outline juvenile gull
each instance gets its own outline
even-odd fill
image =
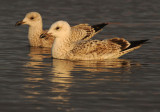
[[[46,30],[43,30],[42,18],[40,14],[37,12],[30,12],[28,13],[27,13],[25,17],[22,21],[18,21],[16,24],[16,26],[23,25],[21,24],[25,24],[29,25],[28,37],[30,45],[30,46],[43,47],[52,47],[52,45],[54,40],[53,36],[51,39],[49,35],[48,37],[44,39],[45,38],[40,38],[40,35],[46,32]],[[87,24],[80,24],[72,27],[72,32],[74,36],[74,41],[81,40],[87,40],[94,36],[97,33],[101,31],[103,27],[107,25],[109,23],[101,23],[103,24],[99,24],[91,26],[90,26]]]
[[[51,35],[55,37],[55,38],[52,49],[52,57],[55,58],[63,59],[80,60],[95,60],[112,59],[117,58],[125,54],[141,47],[142,44],[148,40],[131,41],[131,43],[123,38],[115,38],[103,40],[83,40],[75,42],[72,41],[71,31],[72,32],[70,25],[65,21],[59,21],[52,24],[52,25],[46,35]],[[40,35],[45,38],[45,34],[44,35]]]

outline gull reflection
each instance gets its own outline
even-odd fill
[[[130,71],[131,64],[130,60],[122,59],[115,59],[113,60],[97,61],[80,61],[76,62],[76,66],[80,66],[84,68],[84,70],[92,72],[107,72],[116,73],[120,73],[122,72],[120,68],[124,68],[125,70],[125,72]]]
[[[140,66],[140,64],[136,62],[136,63],[131,62],[131,60],[123,59],[106,60],[102,61],[95,61],[97,60],[90,61],[77,61],[63,60],[53,59],[53,70],[52,70],[55,75],[57,76],[64,77],[68,77],[71,72],[74,71],[81,71],[98,72],[106,72],[117,73],[126,72],[130,72],[131,67],[134,66]]]
[[[117,81],[122,79],[120,78],[123,76],[117,75],[118,77],[106,75],[98,78],[95,75],[95,73],[99,72],[103,72],[105,73],[109,72],[110,73],[114,73],[118,74],[126,72],[129,73],[132,65],[139,66],[139,64],[138,63],[134,64],[129,60],[123,59],[108,60],[100,61],[75,61],[65,60],[53,59],[53,63],[52,72],[51,74],[53,74],[51,78],[50,77],[50,81],[57,85],[55,86],[57,87],[52,88],[52,92],[60,93],[59,95],[52,97],[49,98],[56,100],[61,100],[61,102],[58,102],[62,104],[62,103],[66,104],[70,99],[70,97],[65,97],[68,96],[70,93],[69,89],[73,87],[76,82],[77,79],[76,76],[80,75],[82,79],[84,79],[82,78],[89,80],[92,76],[92,78],[96,77],[96,80],[113,80]],[[84,71],[86,71],[89,73],[84,73]],[[76,73],[79,72],[81,73]],[[128,75],[126,76],[129,77]],[[125,78],[127,79],[129,78]],[[85,76],[86,75],[88,76]]]
[[[42,48],[34,47],[30,47],[30,51],[28,55],[29,57],[29,61],[24,65],[27,69],[30,74],[35,74],[40,75],[42,71],[39,69],[46,67],[44,66],[48,66],[46,65],[48,64],[43,62],[44,58],[50,58],[51,56],[51,49],[49,48]]]
[[[59,105],[58,109],[63,111],[63,107],[67,107],[69,105],[72,98],[71,96],[72,90],[76,85],[78,83],[84,82],[83,80],[84,78],[87,83],[97,84],[95,85],[99,84],[103,81],[101,80],[108,81],[120,81],[124,79],[128,81],[130,80],[130,76],[128,75],[131,71],[133,67],[134,68],[141,65],[137,62],[134,62],[130,60],[124,59],[105,60],[101,61],[75,61],[67,60],[51,59],[51,49],[49,48],[37,48],[31,47],[28,55],[29,57],[28,61],[25,64],[23,68],[25,68],[26,74],[24,80],[25,82],[23,86],[24,90],[25,93],[23,97],[30,100],[31,101],[39,101],[40,96],[41,98],[45,97],[50,102],[54,104],[58,104]],[[45,59],[50,59],[47,63]],[[122,75],[123,73],[127,73],[127,75]],[[90,79],[94,79],[95,80],[90,80]],[[93,93],[96,91],[92,91]],[[79,82],[76,81],[78,80]]]
[[[25,64],[23,68],[23,69],[27,75],[25,75],[24,81],[26,82],[23,86],[25,94],[24,98],[31,99],[38,97],[41,93],[42,92],[37,89],[37,88],[41,88],[42,86],[41,82],[45,81],[45,78],[43,77],[43,73],[46,68],[52,64],[46,63],[44,61],[45,58],[50,58],[51,56],[51,49],[49,48],[42,48],[34,47],[30,47],[30,50],[28,54],[29,59],[28,60]],[[36,84],[39,83],[38,85]]]
[[[39,61],[37,60],[41,61],[45,58],[49,58],[51,53],[51,49],[49,48],[44,48],[34,47],[30,47],[30,53],[27,55],[29,55],[31,60],[34,60]],[[44,54],[45,54],[45,55],[44,56]]]
[[[70,98],[68,97],[66,97],[64,96],[69,94],[69,93],[68,89],[72,86],[73,82],[73,76],[71,76],[71,71],[72,71],[74,67],[74,63],[72,61],[64,60],[53,59],[53,63],[52,74],[54,74],[53,77],[49,80],[52,82],[56,84],[57,86],[53,88],[52,89],[53,94],[54,92],[58,93],[56,92],[60,93],[60,94],[56,96],[50,97],[51,99],[60,101],[62,101],[58,103],[62,104],[66,104],[66,102],[68,102]]]

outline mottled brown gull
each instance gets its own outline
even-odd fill
[[[71,30],[71,28],[69,24],[65,21],[59,21],[52,24],[52,25],[47,33],[40,36],[45,38],[46,35],[51,35],[55,37],[55,38],[52,49],[52,57],[55,58],[62,59],[81,60],[95,60],[112,59],[117,58],[127,53],[139,48],[143,43],[147,41],[147,40],[132,41],[130,42],[126,40],[123,38],[115,38],[103,40],[83,40],[75,42],[72,41]]]
[[[16,26],[23,25],[21,24],[25,24],[29,25],[28,37],[30,45],[30,46],[43,47],[52,47],[52,45],[54,40],[53,36],[51,39],[49,35],[48,37],[44,39],[45,38],[40,38],[40,35],[46,32],[46,30],[43,30],[42,18],[40,14],[37,12],[30,12],[28,13],[27,13],[25,17],[22,21],[18,21],[16,24]],[[80,24],[72,27],[72,32],[74,36],[73,40],[75,41],[80,40],[87,40],[94,36],[97,33],[101,31],[104,26],[108,24],[109,23],[101,23],[103,24],[99,24],[91,26],[87,24]]]

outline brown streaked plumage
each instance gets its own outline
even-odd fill
[[[103,23],[99,24],[91,26],[88,24],[82,24],[76,25],[71,27],[71,32],[72,42],[76,42],[80,40],[88,40],[90,39],[95,35],[101,31],[102,31],[102,28],[107,25],[109,24],[107,23]],[[39,37],[44,38],[43,34],[44,36],[45,34],[45,38],[46,38],[50,37],[49,38],[53,37],[52,35],[45,33],[44,33]]]
[[[55,38],[48,35],[48,37],[44,38],[40,38],[40,35],[44,34],[46,31],[47,30],[43,30],[42,18],[40,14],[37,12],[31,12],[27,13],[25,17],[22,21],[18,21],[16,24],[16,26],[23,25],[21,24],[25,24],[29,25],[28,37],[30,45],[30,46],[41,47],[50,47],[51,49],[54,39]],[[82,37],[84,35],[87,37],[84,40],[90,39],[93,36],[100,31],[101,31],[101,30],[104,26],[108,24],[109,23],[103,23],[102,25],[98,24],[100,26],[97,31],[93,31],[94,28],[98,29],[97,28],[95,24],[93,27],[86,24],[81,24],[74,26],[73,27],[73,35],[74,35],[77,33],[82,33]],[[83,38],[79,36],[78,38],[78,35],[77,38],[75,38],[75,41],[82,39]],[[73,36],[75,37],[76,37],[76,36]]]
[[[30,46],[39,47],[51,47],[53,43],[54,39],[55,38],[48,38],[44,39],[40,38],[40,35],[43,33],[47,32],[47,30],[43,30],[42,18],[40,14],[37,12],[31,12],[27,13],[25,17],[22,21],[18,21],[16,24],[16,26],[23,25],[21,24],[25,24],[29,25],[28,37],[30,45]]]
[[[81,24],[71,27],[71,30],[73,30],[72,32],[73,34],[72,33],[73,38],[78,35],[75,34],[79,32],[77,31],[73,31],[75,30],[73,29],[78,29],[81,30],[79,29],[83,30],[81,32],[83,31],[84,37],[83,34],[80,38],[79,36],[80,39],[78,40],[88,40],[93,37],[93,36],[103,30],[102,29],[102,28],[107,25],[109,24],[107,23],[103,23],[99,24],[90,26],[89,24]]]
[[[127,53],[139,48],[143,43],[147,41],[147,40],[134,41],[130,42],[126,40],[123,38],[115,38],[103,40],[83,40],[75,42],[72,41],[72,37],[73,39],[72,35],[71,37],[72,29],[69,24],[65,21],[59,21],[55,23],[54,22],[48,32],[48,33],[55,37],[55,40],[53,44],[52,53],[53,58],[65,59],[78,60],[95,60],[112,59],[117,58]],[[59,27],[59,29],[56,28]]]

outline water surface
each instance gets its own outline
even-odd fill
[[[159,112],[160,110],[160,60],[160,45],[160,36],[159,32],[160,20],[160,1],[158,0],[147,1],[143,0],[123,0],[119,1],[115,0],[101,0],[97,2],[97,0],[67,0],[63,1],[55,0],[49,1],[51,0],[30,0],[26,1],[18,0],[7,0],[1,1],[0,8],[0,36],[1,34],[0,46],[0,111],[5,112],[22,112],[33,112],[37,111],[44,112],[113,112]],[[113,24],[106,26],[101,33],[94,37],[94,39],[102,39],[116,37],[123,37],[129,40],[151,39],[150,41],[139,49],[133,52],[123,56],[119,59],[114,60],[94,61],[75,61],[52,59],[51,56],[51,50],[47,48],[39,48],[29,47],[27,36],[28,30],[27,26],[14,27],[15,22],[23,19],[26,13],[32,11],[38,11],[43,17],[44,28],[47,29],[54,22],[58,20],[66,20],[72,25],[83,23],[95,24],[103,22],[116,22],[120,24]]]

